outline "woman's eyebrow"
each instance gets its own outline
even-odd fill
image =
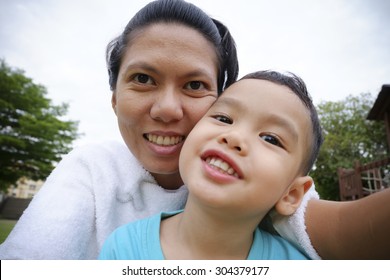
[[[135,61],[137,62],[132,62],[126,65],[124,72],[123,70],[123,75],[124,75],[130,71],[134,71],[133,69],[146,71],[157,75],[161,74],[161,73],[157,68],[150,64],[142,61]],[[183,74],[182,76],[187,79],[199,77],[210,79],[214,76],[214,74],[204,69],[199,68]]]
[[[187,73],[185,73],[184,77],[188,78],[197,77],[207,77],[209,78],[214,76],[214,74],[207,71],[203,69],[195,69],[197,70],[193,70]]]
[[[141,69],[158,74],[159,72],[156,68],[149,64],[144,62],[133,62],[135,63],[131,63],[127,64],[123,73],[127,73],[128,72],[132,69]]]

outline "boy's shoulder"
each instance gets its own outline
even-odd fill
[[[108,238],[103,246],[102,253],[101,251],[100,259],[123,259],[131,260],[129,259],[138,260],[160,260],[164,259],[160,241],[160,229],[161,219],[174,215],[180,211],[175,211],[173,212],[162,212],[143,219],[137,220],[121,226],[116,229]]]
[[[306,255],[297,248],[290,242],[283,238],[277,235],[271,234],[266,231],[257,228],[254,234],[254,238],[253,242],[252,247],[249,254],[248,259],[258,259],[281,260],[305,260],[309,259]]]

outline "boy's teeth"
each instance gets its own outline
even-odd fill
[[[149,134],[147,134],[147,140],[158,145],[164,146],[168,146],[175,145],[179,143],[183,140],[183,137],[179,136],[164,136],[158,135],[160,136]]]
[[[211,166],[218,168],[219,170],[224,172],[230,175],[234,176],[238,178],[238,175],[230,165],[226,162],[219,158],[213,157],[208,157],[207,159],[206,157],[206,162]]]

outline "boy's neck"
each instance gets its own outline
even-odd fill
[[[252,246],[254,230],[257,226],[257,222],[248,222],[222,217],[200,207],[189,200],[187,204],[184,212],[169,218],[162,221],[160,235],[161,245],[166,259],[246,259]],[[218,209],[214,212],[218,213]]]

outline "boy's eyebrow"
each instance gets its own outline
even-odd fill
[[[221,97],[216,100],[215,105],[224,105],[229,107],[230,106],[240,110],[246,110],[247,108],[245,105],[238,100],[233,98],[221,96]]]
[[[298,137],[298,133],[295,127],[290,120],[282,117],[276,114],[271,114],[266,118],[269,119],[274,124],[282,127],[287,130],[290,135],[293,139],[295,141],[297,141]],[[248,107],[243,103],[236,99],[227,97],[222,97],[222,96],[216,101],[215,105],[224,105],[233,107],[244,112],[248,111]]]
[[[269,116],[269,119],[271,119],[273,124],[275,124],[282,127],[287,130],[290,135],[293,139],[291,139],[295,142],[297,141],[298,137],[298,133],[295,126],[294,126],[290,120],[279,116],[280,115],[273,114]]]

